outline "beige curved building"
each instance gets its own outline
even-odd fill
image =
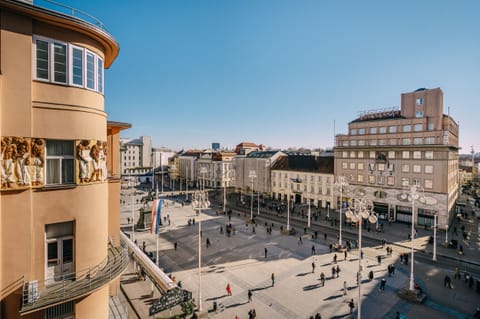
[[[98,24],[36,6],[24,1],[0,0],[0,133],[1,137],[0,240],[0,318],[107,318],[109,313],[108,296],[116,293],[119,274],[125,269],[127,258],[119,239],[119,131],[130,126],[124,123],[107,122],[107,115],[104,110],[104,68],[109,68],[120,50],[116,40]]]

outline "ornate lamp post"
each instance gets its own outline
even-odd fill
[[[343,189],[349,185],[347,181],[346,180],[345,176],[338,176],[337,182],[334,183],[334,185],[340,192],[340,200],[339,219],[339,243],[338,243],[342,248],[342,221],[343,195]]]
[[[350,200],[348,209],[345,214],[347,218],[350,218],[353,222],[357,222],[359,229],[358,235],[359,249],[359,260],[357,277],[358,281],[358,314],[357,318],[361,318],[361,282],[362,260],[362,222],[365,218],[371,223],[375,223],[378,218],[374,215],[373,206],[373,202],[369,200],[362,198],[354,198]]]
[[[193,195],[192,206],[194,209],[198,209],[199,213],[198,220],[198,267],[199,289],[198,297],[199,301],[199,312],[203,312],[202,303],[202,291],[201,268],[201,219],[201,213],[202,209],[209,208],[210,204],[208,197],[208,191],[203,190],[195,191]],[[203,167],[199,170],[203,177],[206,172],[206,168]]]
[[[251,178],[251,217],[250,215],[252,221],[253,219],[253,181],[256,177],[256,172],[254,170],[250,170],[249,175],[250,180]]]

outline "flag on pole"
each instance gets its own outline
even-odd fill
[[[157,234],[159,233],[159,229],[161,225],[161,209],[163,205],[163,199],[158,199],[153,202],[152,206],[151,219],[151,233],[153,234]]]

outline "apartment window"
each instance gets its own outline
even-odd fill
[[[371,140],[370,141],[369,145],[374,146],[378,145],[377,144],[377,140],[373,139]]]
[[[384,171],[385,169],[385,164],[383,163],[379,163],[377,164],[378,168],[378,171]]]
[[[419,132],[422,131],[422,124],[415,124],[414,127],[413,126],[415,132]]]
[[[364,156],[364,152],[362,151],[358,151],[358,155],[357,153],[358,157],[359,158],[363,158]]]
[[[381,134],[385,134],[387,132],[387,128],[385,127],[380,127],[379,130],[380,135]]]
[[[424,180],[424,185],[426,186],[423,186],[427,189],[432,189],[433,187],[433,181],[429,179],[425,179],[427,180]]]
[[[414,141],[414,145],[421,145],[423,143],[423,139],[420,137],[418,138],[414,138],[413,143]]]
[[[356,166],[355,163],[350,163],[350,169],[354,170]]]
[[[347,151],[343,151],[342,153],[342,157],[344,158],[348,158],[348,152]]]
[[[46,184],[74,184],[74,146],[72,141],[46,140]]]
[[[402,140],[402,144],[405,145],[410,145],[411,143],[411,142],[410,138],[403,138]]]
[[[425,154],[425,159],[433,159],[433,151],[426,151]]]
[[[421,182],[420,179],[413,179],[412,181],[412,185],[420,187],[421,186]]]
[[[408,124],[404,125],[403,124],[402,131],[405,132],[410,132],[411,130],[411,126]]]
[[[410,155],[409,151],[403,151],[402,154],[402,158],[405,159],[409,159],[409,155]]]
[[[364,135],[365,133],[365,128],[361,128],[359,129],[358,130],[358,134],[360,135]]]
[[[357,182],[362,182],[363,184],[364,180],[364,176],[360,174],[358,175],[357,176]]]
[[[374,151],[370,151],[369,154],[369,158],[375,158],[376,156],[376,152]]]
[[[371,134],[376,134],[377,132],[377,128],[375,127],[370,127],[369,132]]]
[[[395,151],[389,151],[388,154],[388,159],[394,159],[395,157]]]
[[[369,174],[368,179],[369,184],[374,184],[375,182],[375,177],[374,175],[370,175]]]
[[[409,165],[407,164],[403,164],[402,167],[402,172],[407,173],[409,172]]]
[[[435,143],[435,138],[433,137],[426,137],[425,140],[425,144],[427,144],[431,145]]]
[[[384,176],[377,176],[377,184],[382,185],[384,184]]]
[[[350,135],[357,135],[357,129],[351,129],[350,131]]]
[[[359,146],[364,146],[365,145],[365,141],[363,140],[359,140],[358,143]]]
[[[413,165],[413,172],[416,173],[421,173],[421,165]]]
[[[389,141],[390,145],[397,145],[397,139],[390,139]]]
[[[390,126],[389,128],[389,132],[392,133],[396,133],[397,131],[397,126]]]
[[[409,179],[407,178],[402,178],[402,187],[408,187],[409,185]]]
[[[387,179],[387,185],[392,186],[394,186],[395,182],[395,178],[392,176],[388,176]]]
[[[64,43],[47,38],[34,36],[35,55],[34,59],[35,69],[35,79],[68,85],[83,87],[103,93],[104,89],[104,64],[103,59],[96,54],[83,48],[68,43]]]
[[[416,159],[421,159],[421,151],[414,151],[413,154],[413,158]]]
[[[422,98],[417,98],[416,101],[416,105],[423,105],[424,103],[424,99]]]
[[[380,139],[379,141],[379,145],[387,145],[387,140],[383,139]]]
[[[349,146],[349,142],[347,141],[343,141],[342,144],[342,146]]]
[[[433,166],[431,165],[425,165],[424,169],[425,171],[425,173],[432,174],[433,172]]]
[[[53,43],[54,55],[54,82],[61,83],[67,83],[67,45],[60,43]]]
[[[313,193],[314,193],[314,186],[311,186],[311,188],[310,192]]]
[[[358,163],[357,166],[358,171],[359,170],[363,170],[364,168],[364,163]]]
[[[342,162],[342,169],[347,169],[348,165],[347,162]]]
[[[355,152],[356,151],[351,151],[350,154],[350,158],[355,158],[356,157],[355,154],[356,156]]]
[[[357,146],[357,141],[355,140],[351,140],[350,143],[351,146]]]
[[[415,117],[418,118],[422,118],[424,116],[424,112],[422,111],[416,111],[415,113]]]
[[[428,123],[427,128],[428,131],[433,131],[434,129],[434,124],[432,123]]]

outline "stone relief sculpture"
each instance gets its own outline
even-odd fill
[[[102,180],[101,179],[101,163],[100,154],[102,145],[101,141],[98,141],[91,147],[90,156],[92,160],[92,164],[93,170],[90,179],[91,182],[98,181]]]
[[[2,137],[2,163],[1,188],[10,188],[14,187],[15,183],[14,168],[14,159],[17,153],[16,146],[12,141],[12,137]]]
[[[30,162],[30,139],[28,138],[16,137],[12,139],[16,146],[17,152],[16,151],[15,161],[16,167],[17,185],[22,187],[26,186],[30,186],[31,179],[30,178],[30,170],[29,166]]]
[[[101,179],[102,181],[106,181],[108,177],[107,166],[106,162],[107,158],[107,142],[102,142],[102,146],[100,151],[99,154],[100,161],[101,165],[100,164],[101,174]]]
[[[43,176],[43,172],[45,160],[45,149],[44,151],[45,145],[44,140],[39,138],[35,138],[31,140],[31,161],[30,159],[31,167],[31,174],[32,186],[40,186],[44,184]]]
[[[86,140],[81,140],[78,144],[76,149],[77,153],[77,159],[79,163],[79,182],[81,183],[85,183],[89,182],[90,172],[90,163],[92,159],[90,155],[90,141]]]

